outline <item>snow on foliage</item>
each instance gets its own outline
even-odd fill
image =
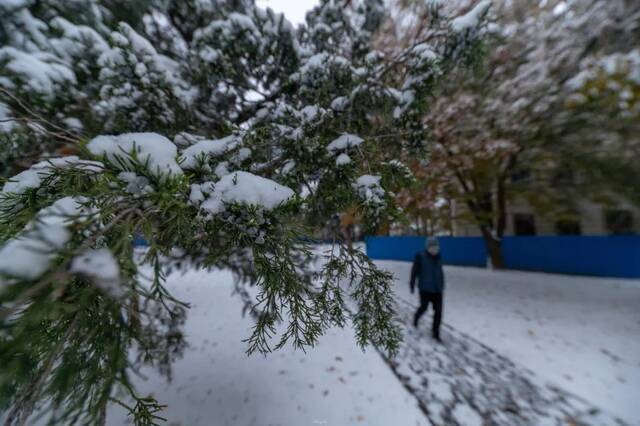
[[[625,53],[618,52],[596,59],[590,58],[585,62],[584,67],[580,72],[566,82],[567,88],[573,92],[567,102],[578,105],[584,104],[607,93],[612,94],[616,105],[622,112],[623,117],[630,117],[634,112],[634,107],[637,115],[640,111],[640,55],[640,49],[635,49]]]
[[[216,214],[225,210],[225,205],[233,203],[258,207],[267,210],[271,210],[290,200],[295,194],[292,190],[271,180],[247,172],[239,171],[225,176],[215,183],[209,182],[199,185],[192,185],[191,192],[191,201],[201,201],[200,208],[209,214]]]
[[[104,248],[90,249],[85,251],[72,259],[69,271],[89,278],[95,285],[110,296],[118,298],[124,295],[120,280],[120,270],[116,259],[110,249]]]
[[[338,55],[333,55],[323,52],[315,55],[307,59],[297,72],[292,75],[291,79],[306,86],[315,87],[322,83],[323,80],[332,75],[346,76],[351,75],[354,71],[347,59]]]
[[[43,388],[38,399],[65,402],[65,407],[52,406],[62,423],[70,419],[83,424],[99,424],[116,387],[125,386],[135,422],[160,409],[155,400],[138,397],[126,381],[132,347],[145,363],[167,370],[183,344],[179,329],[185,309],[163,286],[165,275],[175,263],[232,269],[241,281],[259,286],[261,302],[253,308],[259,319],[247,340],[247,352],[268,352],[289,342],[299,348],[313,346],[328,327],[347,323],[346,298],[338,297],[340,277],[350,276],[349,293],[357,312],[351,318],[359,345],[373,344],[393,352],[400,340],[390,299],[390,279],[362,253],[345,244],[339,231],[330,226],[332,218],[348,210],[355,211],[364,227],[371,230],[394,220],[396,210],[391,193],[398,184],[386,161],[422,147],[426,125],[420,120],[442,72],[468,66],[461,59],[479,34],[468,34],[462,47],[449,33],[450,16],[443,14],[432,23],[442,29],[430,43],[388,53],[374,50],[374,35],[385,24],[385,1],[322,2],[307,14],[307,23],[295,30],[283,15],[256,6],[253,1],[192,0],[160,2],[62,1],[28,2],[13,1],[0,5],[0,109],[2,125],[11,150],[0,157],[2,178],[15,175],[4,183],[0,206],[0,237],[3,242],[0,276],[11,279],[8,292],[0,292],[0,304],[22,308],[17,318],[24,326],[11,327],[9,340],[36,365],[44,365],[49,355],[60,362],[50,376],[71,370],[68,359],[100,359],[100,365],[89,366],[106,379],[98,383],[79,382],[77,395],[55,386]],[[52,220],[48,205],[55,200],[84,200],[101,208],[85,222]],[[337,243],[334,260],[320,272],[312,270],[306,237],[329,231]],[[64,344],[65,351],[77,351],[70,358],[26,344],[56,336],[86,336],[89,327],[91,341]],[[30,395],[31,375],[14,376],[5,368],[0,381],[16,385],[12,403],[21,410],[20,395]],[[144,258],[133,260],[133,235],[140,234],[150,244]],[[138,273],[139,262],[154,266],[150,287]],[[50,328],[29,328],[43,312],[51,313]],[[279,320],[290,322],[286,332],[272,336]],[[0,364],[13,362],[13,358],[0,349]],[[28,285],[48,271],[42,287]],[[54,239],[43,251],[47,236],[38,243],[41,232]],[[18,298],[25,287],[37,297]],[[346,154],[357,147],[358,161]],[[47,383],[69,383],[54,376]],[[40,162],[49,156],[74,155]],[[398,107],[403,111],[394,117],[389,112]],[[120,368],[103,369],[118,361]],[[108,333],[99,328],[109,323]],[[83,277],[96,285],[86,286]]]
[[[481,18],[486,14],[489,9],[491,5],[491,0],[481,0],[467,13],[452,20],[451,25],[454,30],[460,32],[467,31],[465,30],[476,28],[479,24],[481,22]]]
[[[237,136],[231,135],[221,139],[213,140],[204,139],[197,142],[182,151],[182,156],[184,160],[181,164],[182,169],[194,169],[198,164],[198,159],[206,160],[210,157],[218,156],[225,153],[229,150],[235,148],[241,140]]]
[[[432,47],[425,43],[420,43],[413,48],[412,53],[416,55],[424,61],[433,60],[437,59],[439,56],[432,48]]]
[[[76,83],[76,78],[74,72],[65,65],[60,63],[54,55],[44,52],[26,53],[10,46],[0,47],[0,62],[5,70],[11,72],[10,77],[20,81],[27,85],[37,93],[47,97],[52,97],[57,89],[58,91],[66,85],[70,85]]]
[[[372,175],[363,175],[358,177],[353,185],[356,189],[360,197],[368,203],[380,204],[384,202],[384,198],[385,190],[380,186],[381,177]]]
[[[345,165],[351,163],[352,160],[351,159],[347,154],[343,153],[341,153],[336,159],[336,165],[340,166]]]
[[[330,152],[334,152],[343,150],[360,145],[363,141],[363,139],[356,135],[350,134],[344,134],[339,137],[333,140],[327,147]]]
[[[83,220],[86,215],[91,213],[81,205],[87,201],[83,198],[65,197],[38,212],[34,220],[30,222],[19,236],[8,241],[0,250],[0,274],[12,278],[32,281],[38,278],[48,270],[61,249],[65,246],[73,234],[68,230],[68,226],[79,220]]]
[[[154,127],[154,123],[164,126],[173,125],[177,119],[176,106],[183,106],[192,101],[197,91],[184,81],[180,76],[179,66],[174,60],[159,54],[147,39],[142,36],[126,23],[120,23],[117,31],[113,31],[109,37],[113,47],[102,53],[98,59],[98,64],[101,68],[99,76],[101,82],[100,93],[101,100],[93,108],[98,115],[107,118],[108,128],[119,130],[117,123],[124,118],[131,121],[137,129],[143,130]]]
[[[115,136],[99,136],[91,140],[87,145],[87,149],[94,155],[104,159],[119,169],[126,170],[134,167],[134,159],[140,164],[145,166],[147,171],[150,175],[159,177],[169,175],[177,176],[183,173],[177,162],[177,147],[167,138],[156,133],[127,133]]]
[[[139,176],[134,172],[126,172],[124,171],[118,174],[118,178],[127,184],[125,191],[131,194],[144,194],[153,192],[153,187],[149,184],[149,180],[144,176]]]
[[[51,20],[50,24],[52,28],[61,32],[61,37],[52,39],[51,44],[56,53],[68,59],[71,59],[86,53],[91,53],[98,56],[109,50],[109,45],[105,39],[96,31],[92,28],[85,25],[76,25],[61,17],[57,17]]]
[[[0,101],[0,133],[8,133],[16,127],[16,123],[10,120],[10,110],[8,106],[4,103]]]
[[[199,135],[195,135],[187,132],[179,132],[174,138],[174,143],[180,148],[184,149],[200,141],[205,139],[205,137]]]
[[[80,159],[78,156],[66,156],[68,157],[52,158],[35,164],[28,169],[9,179],[4,185],[2,189],[2,194],[21,194],[28,189],[32,189],[39,188],[44,179],[54,174],[57,169],[71,168],[91,173],[99,173],[103,170],[104,166],[101,162]]]

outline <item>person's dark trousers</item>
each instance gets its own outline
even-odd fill
[[[438,293],[420,291],[420,305],[414,316],[414,326],[417,326],[418,321],[423,314],[427,311],[429,303],[433,304],[434,313],[434,317],[432,325],[432,333],[434,337],[439,338],[439,333],[442,315],[443,299],[443,293]]]

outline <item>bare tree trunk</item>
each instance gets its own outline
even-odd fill
[[[347,245],[351,250],[353,247],[353,228],[352,224],[348,224],[347,226],[343,228],[343,234],[347,243]]]
[[[502,243],[501,239],[493,235],[490,230],[485,227],[481,228],[482,233],[492,266],[495,269],[504,269],[504,262],[502,250]]]
[[[476,183],[469,184],[459,170],[453,170],[465,194],[471,197],[466,200],[467,205],[482,233],[493,269],[504,269],[504,262],[502,250],[502,237],[506,224],[506,196],[504,184],[507,174],[505,173],[499,177],[497,184],[496,205],[494,209],[493,195],[490,190],[483,192],[479,192],[474,189],[478,187]],[[515,157],[510,165],[515,164]]]
[[[515,155],[510,160],[505,172],[498,177],[496,187],[496,207],[495,212],[496,218],[495,235],[490,232],[483,233],[493,268],[496,269],[505,269],[502,248],[502,240],[506,227],[507,206],[506,199],[505,181],[508,177],[508,173],[513,167],[515,163]]]

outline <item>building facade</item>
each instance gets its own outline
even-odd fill
[[[576,210],[571,219],[554,219],[536,213],[533,208],[524,201],[515,202],[507,205],[507,221],[504,236],[560,235],[640,235],[640,208],[622,200],[617,203],[615,207],[607,207],[587,200],[583,200],[577,203]],[[453,219],[452,234],[456,236],[481,236],[480,230],[476,224],[467,220]],[[454,203],[454,217],[464,216],[465,206],[460,203]]]

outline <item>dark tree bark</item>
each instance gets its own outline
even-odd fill
[[[482,233],[492,266],[495,269],[504,269],[504,261],[502,249],[502,240],[491,233],[491,230],[485,227],[481,227]]]

